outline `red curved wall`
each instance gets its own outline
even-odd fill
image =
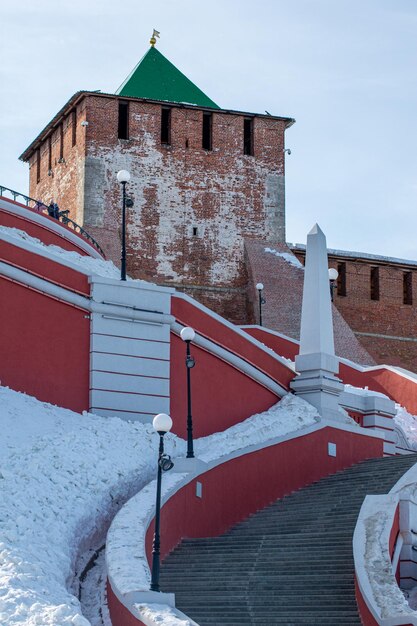
[[[15,214],[11,205],[10,212],[0,206],[0,225],[12,228],[17,228],[40,240],[47,245],[56,245],[68,251],[74,251],[84,256],[88,256],[88,252],[82,246],[75,243],[66,238],[66,233],[70,233],[81,240],[91,246],[92,250],[96,250],[87,239],[82,236],[55,219],[40,213],[21,204],[0,196],[0,198],[8,203],[18,206],[36,215],[41,215],[44,225],[30,220],[22,216]],[[62,229],[62,235],[48,227],[48,222]]]
[[[382,456],[382,440],[327,427],[318,431],[232,459],[197,477],[170,498],[162,508],[161,517],[161,558],[165,556],[184,538],[217,536],[250,514],[291,492],[363,459]],[[137,626],[142,623],[137,619],[131,622],[126,620],[126,609],[112,593],[109,605],[113,626]],[[148,561],[151,555],[153,528],[152,523],[146,534],[146,544]],[[337,444],[337,457],[329,457],[327,447],[329,441]],[[202,499],[196,496],[196,481],[202,483]]]
[[[191,373],[193,433],[196,438],[222,431],[254,414],[266,410],[278,401],[279,397],[231,365],[195,345],[191,345],[191,352],[197,362]],[[181,437],[186,438],[187,396],[185,357],[185,343],[175,334],[171,333],[170,378],[170,410],[173,421],[173,432]]]
[[[244,336],[230,328],[215,317],[207,313],[188,301],[173,295],[171,307],[171,312],[179,322],[192,327],[200,334],[239,356],[281,384],[284,388],[289,389],[289,383],[294,377],[294,373],[291,369],[257,346],[246,340]]]
[[[88,312],[72,306],[13,281],[0,277],[0,288],[2,296],[0,300],[0,351],[1,355],[0,372],[1,384],[32,395],[41,400],[80,412],[89,408],[89,357],[90,325]]]
[[[417,414],[417,382],[414,381],[387,369],[383,366],[377,369],[363,372],[356,369],[340,361],[339,376],[344,383],[363,388],[367,386],[370,390],[383,393],[396,402],[402,404],[411,414]],[[293,360],[298,353],[299,349],[299,344],[291,340],[275,336],[259,328],[242,329],[272,349],[280,355]]]
[[[161,517],[161,558],[169,553],[182,538],[217,536],[244,518],[274,501],[323,477],[365,459],[383,456],[383,441],[379,439],[326,427],[322,429],[233,459],[216,467],[192,481],[178,492],[165,504]],[[337,445],[337,457],[328,456],[328,441]],[[147,533],[148,559],[151,549],[153,531],[151,526]],[[196,481],[202,483],[202,499],[195,496]]]
[[[349,384],[360,387],[368,386],[369,389],[386,394],[390,398],[403,406],[412,414],[417,414],[417,382],[382,367],[376,370],[360,372],[349,366],[340,362],[340,376],[345,384]]]

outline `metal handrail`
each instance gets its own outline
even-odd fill
[[[82,227],[70,218],[68,216],[69,211],[65,210],[58,213],[57,221],[62,221],[62,223],[81,235],[85,238],[105,257],[104,252],[96,240]],[[0,196],[4,196],[5,192],[12,195],[14,201],[18,201],[17,198],[22,198],[25,204],[30,208],[36,209],[39,212],[49,214],[48,206],[42,202],[34,199],[21,193],[0,185]]]

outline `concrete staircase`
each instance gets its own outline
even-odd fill
[[[354,570],[351,543],[357,516],[364,497],[368,494],[387,493],[395,483],[417,460],[417,455],[368,460],[313,484],[290,495],[251,516],[220,537],[184,540],[164,561],[161,571],[161,590],[175,592],[177,607],[191,617],[201,626],[242,626],[247,625],[268,626],[279,625],[294,626],[342,624],[352,626],[361,625],[354,594]]]

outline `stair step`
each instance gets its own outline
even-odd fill
[[[214,538],[186,539],[164,560],[161,571],[161,586],[163,590],[176,592],[176,606],[202,626],[333,626],[337,625],[361,626],[355,598],[352,547],[352,537],[358,513],[364,498],[368,493],[387,493],[391,487],[417,460],[417,455],[369,460],[317,482],[283,498],[239,523],[222,536]]]

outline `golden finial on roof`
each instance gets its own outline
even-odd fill
[[[151,38],[150,41],[151,46],[154,47],[156,43],[156,38],[159,38],[160,36],[160,32],[154,29],[153,28],[153,33]]]

